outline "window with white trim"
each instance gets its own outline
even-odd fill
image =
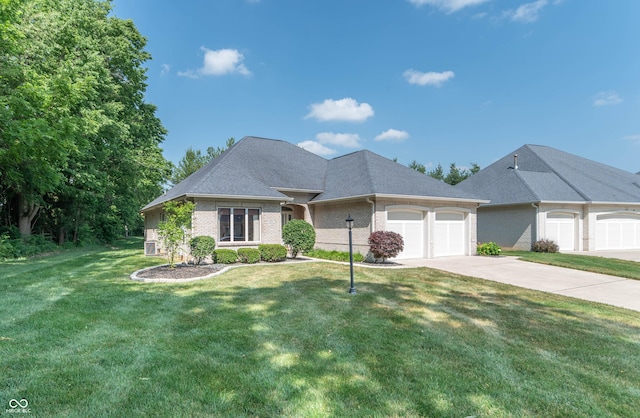
[[[218,220],[219,242],[255,242],[260,241],[260,232],[261,228],[260,221],[260,209],[246,208],[218,208]]]

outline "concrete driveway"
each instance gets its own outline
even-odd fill
[[[605,275],[521,261],[514,257],[455,256],[432,259],[419,259],[397,260],[401,264],[409,266],[434,268],[454,273],[551,293],[622,307],[640,312],[640,281]],[[597,255],[604,255],[601,251]]]

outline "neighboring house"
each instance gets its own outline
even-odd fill
[[[562,251],[585,251],[619,249],[640,249],[640,180],[636,174],[618,169],[546,146],[525,145],[455,186],[464,191],[472,191],[491,202],[481,205],[478,209],[478,242],[494,241],[506,249],[530,250],[532,243],[540,239],[550,239],[558,243]]]
[[[448,255],[463,255],[476,254],[476,207],[484,200],[366,150],[327,160],[288,142],[246,136],[221,155],[142,209],[145,220],[145,253],[150,255],[163,252],[157,234],[157,225],[163,218],[163,203],[173,200],[189,200],[196,203],[191,235],[209,235],[216,239],[217,247],[250,247],[265,243],[281,243],[282,225],[293,219],[302,219],[313,225],[317,234],[316,247],[331,250],[348,251],[348,233],[344,220],[350,215],[354,218],[353,239],[354,251],[366,255],[368,251],[368,237],[372,231],[388,230],[400,233],[404,237],[405,248],[398,258],[429,258]]]

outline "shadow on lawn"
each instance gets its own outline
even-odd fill
[[[163,330],[162,345],[178,351],[172,359],[176,365],[177,380],[187,379],[181,384],[201,394],[200,403],[217,405],[216,413],[259,415],[376,415],[463,416],[479,414],[562,415],[591,411],[611,413],[595,400],[584,399],[586,395],[611,397],[618,405],[637,408],[638,401],[621,395],[618,384],[638,385],[636,381],[620,381],[619,370],[629,366],[618,362],[627,355],[636,357],[637,343],[601,330],[619,331],[619,323],[556,305],[538,302],[531,291],[515,292],[504,286],[493,287],[468,280],[468,291],[460,291],[466,279],[439,282],[435,272],[416,270],[406,274],[412,279],[402,283],[379,279],[375,276],[399,274],[359,271],[358,295],[347,295],[347,281],[335,278],[344,274],[345,268],[322,265],[315,269],[315,277],[291,277],[272,286],[237,286],[211,290],[208,284],[175,287],[176,293],[163,296],[175,300],[175,319]],[[608,350],[606,357],[593,353]],[[238,272],[230,280],[242,276]],[[582,365],[589,358],[588,368]]]
[[[424,269],[391,271],[356,268],[357,295],[348,295],[348,266],[322,263],[237,269],[211,280],[179,285],[137,283],[126,279],[132,264],[125,262],[127,251],[105,250],[86,259],[68,260],[59,264],[60,277],[46,281],[60,287],[59,295],[40,295],[35,288],[13,293],[22,306],[44,299],[0,332],[16,340],[6,341],[5,360],[0,361],[8,385],[2,396],[16,397],[18,387],[33,404],[61,414],[71,410],[77,415],[106,416],[115,411],[123,414],[256,416],[344,416],[621,415],[640,409],[638,398],[631,393],[640,386],[636,375],[619,371],[638,369],[638,319],[622,310],[610,310],[556,296],[542,297],[538,293]],[[146,258],[137,264],[154,263]]]

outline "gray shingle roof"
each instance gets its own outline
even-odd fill
[[[640,203],[640,182],[635,174],[609,166],[546,146],[526,145],[504,157],[457,185],[459,189],[475,192],[484,198],[492,200],[490,204],[532,203],[539,202],[583,202]],[[518,156],[517,162],[518,170],[514,169],[514,153]]]
[[[359,196],[386,195],[400,195],[480,201],[475,195],[460,190],[366,150],[339,157],[329,161],[288,142],[254,137],[245,137],[211,162],[144,207],[144,211],[174,199],[191,196],[234,197],[285,201],[291,199],[280,191],[310,191],[320,193],[312,201],[325,201]]]
[[[479,201],[474,195],[454,188],[447,184],[367,150],[363,150],[329,160],[326,182],[326,190],[312,201],[319,202],[358,196],[387,195],[430,197]]]
[[[269,200],[288,200],[288,197],[275,189],[303,189],[322,190],[327,160],[285,141],[271,140],[254,137],[245,137],[212,161],[145,206],[143,211],[177,198],[198,195],[251,198]]]

